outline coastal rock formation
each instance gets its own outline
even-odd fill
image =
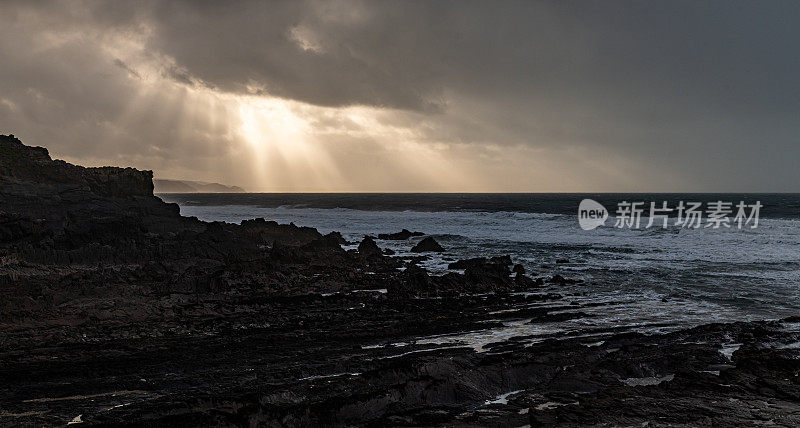
[[[459,260],[448,264],[448,269],[457,270],[462,270],[472,266],[480,266],[488,264],[511,265],[512,261],[510,256],[505,255],[503,256],[495,256],[488,259],[484,257],[480,257],[468,259]]]
[[[480,258],[475,258],[459,260],[448,264],[448,269],[455,270],[463,270],[471,266],[477,265],[481,265],[487,263],[487,259],[484,257],[478,257]]]
[[[444,248],[432,237],[426,237],[414,246],[411,250],[413,252],[445,252]]]
[[[144,197],[153,196],[152,171],[141,171],[130,168],[104,167],[87,168],[70,164],[59,160],[51,160],[47,148],[24,146],[21,141],[12,135],[6,136],[0,135],[0,176],[4,180],[3,187],[15,184],[35,183],[39,186],[46,186],[65,191],[87,189],[100,196],[117,197]]]
[[[388,240],[406,240],[412,237],[424,236],[424,233],[420,232],[412,232],[403,228],[401,232],[386,234],[379,234],[378,237],[379,239]]]
[[[365,238],[356,250],[345,250],[339,233],[321,234],[316,229],[258,219],[233,224],[180,217],[178,205],[164,203],[152,194],[152,174],[127,168],[84,168],[52,160],[45,149],[28,147],[12,136],[0,136],[0,345],[0,426],[62,426],[74,421],[89,425],[186,426],[457,426],[626,425],[751,425],[768,421],[787,426],[800,425],[800,396],[797,319],[708,325],[665,333],[641,334],[621,326],[563,333],[558,324],[591,325],[593,312],[615,302],[596,302],[576,281],[554,275],[549,283],[531,278],[507,256],[473,259],[452,263],[466,272],[434,275],[420,265],[427,256],[384,257],[372,238]],[[426,238],[424,248],[442,249],[432,238]]]
[[[358,247],[358,252],[365,257],[369,258],[378,257],[382,257],[383,255],[382,251],[371,237],[367,236],[361,242]]]
[[[283,244],[299,246],[307,244],[323,237],[316,229],[308,227],[299,227],[293,224],[283,225],[273,221],[268,221],[262,218],[257,218],[250,220],[243,220],[238,228],[234,226],[223,226],[229,229],[233,233],[235,230],[237,236],[245,238],[259,244],[271,244],[277,242]],[[328,239],[341,245],[344,241],[340,234],[334,232],[328,235]]]

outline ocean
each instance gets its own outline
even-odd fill
[[[530,275],[548,277],[556,274],[583,279],[585,283],[559,289],[570,300],[591,308],[590,317],[543,327],[509,323],[509,334],[543,335],[614,328],[650,332],[667,331],[712,322],[773,319],[800,314],[800,194],[163,194],[162,199],[180,204],[182,214],[208,221],[238,222],[257,217],[316,228],[323,233],[339,230],[348,241],[359,241],[366,235],[396,232],[404,228],[433,236],[448,251],[432,255],[422,265],[433,273],[445,273],[449,261],[477,256],[510,255],[515,262],[523,264]],[[701,202],[704,210],[711,201],[731,202],[734,207],[740,202],[761,204],[758,227],[689,229],[673,226],[644,228],[648,220],[644,218],[640,229],[614,227],[617,207],[621,201],[644,202],[646,217],[650,202],[675,208],[679,202]],[[592,198],[608,209],[611,216],[604,226],[585,231],[578,224],[578,205],[583,198]],[[380,247],[394,249],[400,257],[407,254],[419,237],[406,241],[377,241]],[[494,330],[492,338],[505,334]]]

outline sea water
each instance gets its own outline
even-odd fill
[[[233,222],[260,217],[278,222],[315,227],[322,233],[338,231],[349,241],[358,241],[367,235],[396,232],[404,228],[432,236],[448,251],[432,255],[422,265],[434,273],[445,273],[451,260],[481,256],[510,255],[515,263],[522,263],[531,276],[549,277],[556,274],[585,281],[560,290],[569,302],[606,304],[578,309],[593,316],[551,325],[533,326],[511,322],[507,334],[541,333],[542,337],[567,330],[584,332],[619,327],[645,331],[664,331],[712,322],[773,319],[800,314],[800,194],[784,194],[440,194],[161,194],[162,199],[180,204],[182,214],[203,220]],[[644,228],[648,219],[644,218],[640,229],[614,227],[614,214],[620,201],[643,201],[648,212],[650,201],[674,207],[681,201],[716,201],[762,203],[758,228],[682,228],[678,226]],[[606,206],[611,216],[604,226],[586,232],[579,227],[577,207],[583,198],[591,198]],[[404,241],[376,241],[380,247],[395,250],[399,256],[410,255],[409,250],[421,237]]]

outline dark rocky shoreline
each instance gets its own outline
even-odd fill
[[[84,424],[149,426],[154,425],[310,426],[323,425],[417,426],[680,425],[800,425],[800,319],[707,325],[670,333],[648,335],[627,331],[588,329],[577,334],[554,333],[551,337],[481,336],[480,345],[443,339],[486,332],[507,322],[541,325],[560,320],[588,318],[588,304],[570,298],[581,285],[568,278],[528,274],[508,258],[496,257],[453,262],[458,271],[436,277],[415,264],[420,260],[388,256],[369,237],[355,250],[346,251],[340,234],[255,219],[238,224],[210,223],[180,216],[177,205],[164,203],[152,194],[152,173],[126,168],[84,168],[51,159],[45,149],[27,147],[11,136],[0,136],[0,422],[3,426]],[[420,233],[405,231],[381,235],[386,239],[406,239]]]

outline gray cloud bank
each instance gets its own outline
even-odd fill
[[[327,108],[368,107],[381,110],[382,125],[412,130],[416,143],[449,146],[450,155],[473,167],[495,190],[718,191],[798,191],[800,148],[800,57],[798,52],[800,4],[793,2],[682,2],[407,2],[403,1],[273,2],[249,1],[227,2],[11,2],[0,3],[0,130],[19,134],[25,141],[51,146],[55,152],[76,160],[135,163],[191,178],[249,184],[255,179],[235,167],[247,157],[230,128],[236,125],[218,118],[236,115],[225,104],[187,107],[193,87],[221,94],[274,97]],[[357,141],[331,137],[326,149],[339,171],[348,171],[370,155],[389,163],[391,158],[369,136]],[[498,149],[548,160],[547,172],[563,174],[570,187],[541,188],[542,176],[526,176],[524,163],[505,178],[491,153]],[[434,190],[402,168],[395,167],[392,189]],[[143,95],[141,82],[160,78],[173,89]],[[369,180],[368,172],[341,181],[342,190],[358,190],[357,180]],[[581,176],[575,165],[592,169]]]

